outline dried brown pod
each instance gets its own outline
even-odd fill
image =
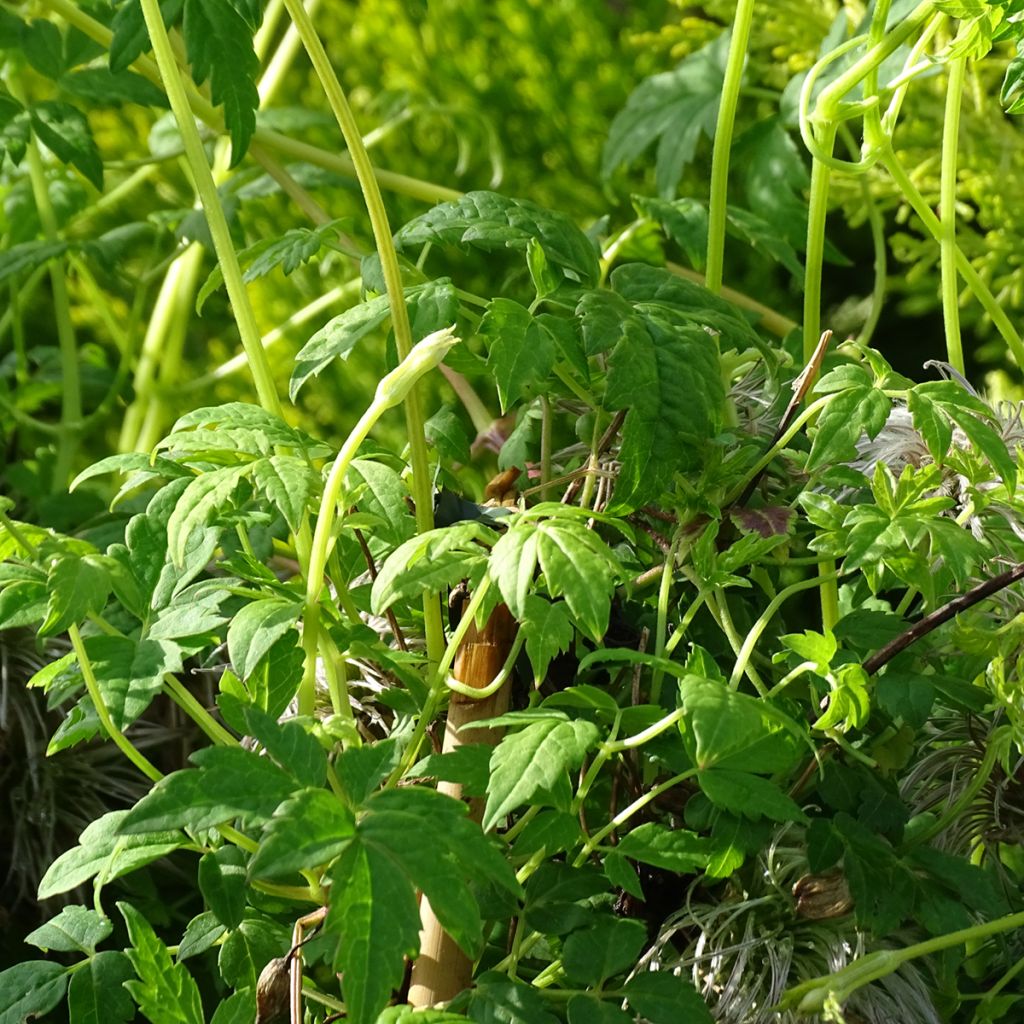
[[[826,920],[844,916],[852,910],[853,903],[845,877],[840,869],[833,869],[824,873],[803,875],[793,886],[792,893],[796,901],[796,912],[801,917],[812,920]]]
[[[256,1015],[255,1024],[277,1024],[288,1019],[289,986],[289,957],[279,957],[268,962],[261,972],[257,983],[256,996]]]

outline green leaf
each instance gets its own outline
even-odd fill
[[[258,740],[277,764],[304,785],[314,787],[324,785],[327,773],[327,756],[322,746],[300,721],[291,720],[279,723],[273,716],[251,704],[242,710],[248,732]]]
[[[399,546],[381,566],[371,591],[371,607],[375,614],[382,614],[397,601],[415,598],[424,593],[438,593],[465,578],[473,578],[483,566],[486,549],[480,544],[490,544],[497,535],[494,531],[479,522],[461,522],[453,526],[436,529],[414,537]]]
[[[168,551],[174,565],[180,567],[184,564],[189,542],[193,535],[211,523],[214,518],[230,500],[238,484],[252,469],[252,464],[241,464],[208,471],[191,480],[183,492],[167,523]]]
[[[70,1020],[78,1024],[126,1024],[135,1018],[135,1006],[124,984],[133,977],[132,967],[124,953],[117,951],[103,951],[92,957],[72,975],[68,992],[68,1012]]]
[[[596,641],[603,637],[607,629],[612,583],[621,572],[618,562],[603,540],[576,519],[561,518],[538,521],[530,519],[519,521],[500,537],[492,549],[489,571],[514,616],[521,620],[527,616],[527,598],[533,586],[533,578],[538,565],[543,573],[549,594],[553,597],[563,596],[577,624],[586,635]]]
[[[298,228],[289,230],[277,238],[263,239],[237,253],[240,266],[243,270],[243,280],[248,283],[267,275],[279,266],[285,276],[290,275],[300,266],[319,255],[320,251],[338,240],[340,220],[335,220],[316,228]],[[195,304],[196,314],[200,313],[207,297],[223,283],[223,274],[218,264],[211,273],[200,289]]]
[[[806,466],[807,471],[811,472],[836,462],[852,461],[856,454],[856,443],[864,433],[874,439],[884,426],[891,410],[891,402],[882,391],[870,385],[856,385],[836,394],[819,415],[816,431]]]
[[[237,166],[245,154],[256,125],[256,112],[260,102],[255,80],[260,70],[260,63],[253,48],[253,32],[229,0],[185,0],[183,34],[192,74],[197,85],[201,85],[209,77],[211,81],[211,97],[215,105],[223,105],[225,123],[232,140],[231,167]]]
[[[101,693],[116,726],[123,729],[139,718],[162,688],[164,674],[180,671],[182,666],[181,652],[176,644],[164,640],[146,639],[135,641],[127,637],[102,635],[87,638],[84,642]]]
[[[534,673],[534,678],[540,680],[545,678],[551,660],[560,653],[568,650],[573,643],[574,633],[571,621],[566,611],[566,606],[560,602],[550,602],[529,593],[525,599],[524,615],[520,621],[520,627],[526,635],[526,648]]]
[[[490,971],[479,976],[471,993],[468,1017],[479,1024],[558,1024],[559,1018],[548,1012],[538,989],[526,983],[509,980],[504,974]]]
[[[100,916],[96,911],[80,906],[67,906],[58,915],[30,933],[24,941],[45,951],[76,952],[93,955],[96,946],[113,932],[110,920]]]
[[[241,923],[246,905],[246,856],[238,847],[226,845],[213,852],[204,855],[199,861],[198,874],[199,887],[206,902],[219,921],[228,928],[235,928]]]
[[[491,773],[483,822],[483,831],[489,831],[507,814],[526,803],[540,790],[551,788],[565,770],[578,768],[588,750],[596,743],[599,736],[597,726],[585,720],[571,720],[560,714],[556,717],[542,719],[504,737],[491,755]]]
[[[607,1002],[602,1002],[598,996],[574,995],[567,1004],[567,1016],[568,1024],[633,1024],[633,1017],[626,1013],[617,1005]]]
[[[142,1014],[154,1024],[205,1024],[198,987],[183,964],[173,962],[165,945],[156,935],[148,921],[130,904],[118,901],[117,906],[125,920],[132,947],[125,952],[139,980],[126,982],[125,987],[136,1001]]]
[[[682,829],[670,829],[653,821],[639,826],[623,837],[615,848],[617,854],[679,874],[690,873],[706,865],[710,852],[710,847],[707,839]]]
[[[416,532],[415,522],[407,504],[409,490],[397,471],[384,463],[368,459],[354,459],[346,476],[346,485],[359,492],[358,506],[361,511],[377,517],[382,521],[374,530],[374,535],[390,545],[400,545]]]
[[[255,990],[242,989],[220,1002],[209,1024],[250,1024],[257,1019],[257,1004]]]
[[[710,139],[714,134],[730,38],[728,30],[703,48],[687,57],[675,70],[655,75],[642,82],[630,95],[625,107],[614,117],[603,152],[601,174],[607,178],[620,167],[632,165],[657,139],[656,176],[657,190],[662,197],[671,198],[683,170],[693,159],[702,135]]]
[[[412,880],[430,899],[445,930],[468,952],[477,947],[482,940],[478,907],[468,888],[468,882],[490,882],[515,896],[522,894],[513,871],[492,841],[484,836],[479,825],[468,818],[466,804],[433,790],[416,787],[405,787],[395,790],[383,790],[373,795],[367,803],[368,812],[360,821],[360,837],[387,848],[391,856],[399,862]],[[410,837],[419,832],[415,843]]]
[[[33,68],[46,77],[57,79],[66,69],[63,41],[60,30],[56,24],[44,19],[35,19],[22,26],[21,35],[21,46],[26,58]]]
[[[163,92],[143,76],[127,70],[115,72],[106,67],[92,67],[74,71],[61,77],[59,83],[63,89],[95,105],[108,107],[128,103],[167,109],[168,101]]]
[[[108,882],[131,872],[182,847],[187,841],[181,833],[174,831],[158,831],[143,835],[120,836],[119,827],[129,813],[126,809],[107,813],[86,827],[79,838],[79,845],[60,855],[48,869],[39,883],[38,898],[44,900],[77,887],[99,873]]]
[[[297,787],[293,779],[269,759],[242,748],[207,747],[193,753],[191,759],[200,768],[179,770],[165,777],[131,810],[121,824],[120,833],[125,835],[184,827],[195,829],[213,827],[239,816],[256,823],[268,820],[278,805],[293,794]]]
[[[787,821],[806,822],[806,818],[797,804],[772,782],[750,773],[720,768],[715,768],[698,773],[698,779],[702,790],[713,803],[733,813],[755,821],[763,817],[776,821]]]
[[[486,191],[473,191],[465,194],[457,200],[441,204],[405,225],[395,237],[396,244],[401,248],[418,247],[428,243],[462,247],[471,246],[490,253],[505,248],[526,252],[532,238],[541,247],[549,264],[560,267],[566,276],[585,285],[595,285],[599,273],[597,249],[589,238],[564,214],[546,209],[525,199],[517,199]]]
[[[109,64],[112,71],[117,72],[128,68],[138,57],[149,49],[149,37],[142,11],[140,0],[126,0],[115,11],[111,24],[113,38],[110,45]],[[185,0],[162,0],[160,7],[165,25],[170,26],[177,22]]]
[[[33,105],[30,109],[33,132],[62,162],[75,166],[97,190],[101,190],[103,186],[103,164],[86,116],[71,104],[55,101],[47,101]]]
[[[302,791],[280,805],[265,829],[264,837],[250,865],[251,874],[255,877],[275,878],[326,864],[343,852],[355,831],[354,816],[334,795],[321,788]]]
[[[335,760],[335,770],[351,808],[356,809],[361,807],[378,786],[400,763],[401,748],[395,739],[386,739],[361,747],[350,747],[338,754]]]
[[[510,299],[496,298],[491,301],[477,331],[485,339],[488,349],[488,366],[495,379],[503,413],[521,399],[544,393],[555,359],[556,351],[553,338],[524,306]]]
[[[250,911],[239,927],[229,933],[220,948],[217,965],[220,975],[228,986],[255,991],[260,974],[268,962],[282,955],[289,948],[288,934],[284,927],[277,922],[260,914]]]
[[[635,869],[625,857],[613,852],[606,855],[603,863],[604,871],[611,884],[639,900],[644,900],[644,892]]]
[[[1024,48],[1018,41],[1016,54],[1007,65],[1000,93],[1000,101],[1008,114],[1020,114],[1024,108]]]
[[[67,969],[61,965],[48,961],[25,961],[0,972],[0,1024],[22,1024],[47,1014],[63,999],[68,982]]]
[[[405,957],[415,955],[419,948],[419,911],[414,889],[399,867],[385,852],[358,842],[352,842],[331,871],[332,897],[327,926],[341,932],[334,967],[344,973],[347,1016],[356,1024],[372,1024],[402,981]]]
[[[817,668],[823,672],[828,669],[837,651],[838,647],[834,636],[828,631],[823,635],[810,630],[806,630],[800,634],[787,634],[780,637],[782,643],[797,654],[803,659],[814,663]]]
[[[98,560],[88,555],[81,557],[72,555],[60,559],[51,566],[47,580],[48,600],[46,618],[38,631],[41,636],[53,636],[66,631],[69,626],[81,623],[89,614],[101,612],[105,605],[111,586],[107,572]]]
[[[923,438],[933,459],[941,464],[949,451],[952,438],[952,428],[946,416],[942,415],[939,405],[921,388],[910,389],[907,403],[914,426]]]
[[[562,965],[568,977],[572,980],[584,985],[601,985],[605,980],[625,971],[632,966],[647,940],[646,927],[642,922],[631,919],[601,918],[598,923],[589,928],[572,932],[565,940],[562,952]]]
[[[684,1019],[688,1024],[713,1024],[713,1018],[707,1006],[690,982],[667,971],[654,972],[644,971],[629,979],[622,988],[631,1008],[653,1024],[675,1024]]]
[[[689,675],[679,683],[679,698],[686,715],[680,725],[684,746],[693,764],[701,771],[714,768],[769,774],[791,770],[799,755],[799,744],[805,734],[796,723],[765,701],[732,690],[722,683]]]
[[[20,274],[32,271],[45,264],[52,259],[63,254],[70,248],[69,243],[61,242],[31,241],[8,247],[0,254],[0,283],[3,283]]]
[[[309,501],[320,485],[320,477],[307,461],[295,456],[273,455],[268,458],[258,460],[253,471],[253,484],[278,510],[292,531],[297,532],[305,520]]]
[[[468,463],[471,457],[470,438],[461,420],[452,407],[446,404],[424,423],[424,433],[428,443],[436,449],[440,455],[451,462]]]
[[[0,96],[0,164],[2,164],[5,154],[16,167],[24,157],[30,136],[30,115],[19,103],[6,96]],[[44,245],[51,246],[56,244],[66,248],[65,243],[45,243],[32,242],[23,244],[35,246]],[[7,253],[18,246],[7,246]]]
[[[236,673],[244,680],[248,678],[262,657],[266,654],[276,641],[293,629],[303,609],[299,602],[276,597],[268,597],[251,602],[243,607],[232,619],[227,632],[228,654]]]
[[[895,719],[900,719],[916,729],[924,725],[928,720],[936,695],[936,688],[927,676],[895,670],[890,666],[875,682],[875,693],[878,704],[884,711]]]
[[[212,911],[204,911],[195,917],[189,922],[177,952],[177,959],[180,961],[206,951],[227,931],[226,927],[218,921]]]
[[[384,323],[390,316],[389,298],[385,295],[352,307],[330,321],[312,336],[296,356],[289,389],[290,398],[294,401],[303,384],[312,376],[316,376],[336,358],[345,359],[358,341]],[[456,293],[450,279],[441,279],[404,289],[404,294],[410,309],[410,317],[414,322],[414,342],[442,326],[447,326],[455,321],[458,305]],[[417,325],[424,332],[417,337]],[[418,316],[422,305],[424,314]]]
[[[629,409],[623,428],[620,461],[622,465],[612,500],[615,511],[631,510],[659,497],[677,468],[694,462],[690,451],[717,433],[724,395],[716,343],[703,328],[687,323],[666,307],[660,310],[652,308],[641,324],[623,332],[610,356],[605,406],[610,410]]]
[[[9,629],[41,623],[46,616],[49,604],[49,597],[45,583],[28,580],[14,582],[4,587],[0,594],[0,628]]]

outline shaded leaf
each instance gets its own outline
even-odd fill
[[[210,77],[212,103],[224,106],[224,118],[232,143],[231,167],[236,166],[244,156],[256,126],[256,112],[260,102],[255,80],[260,71],[260,63],[253,48],[252,30],[229,0],[185,0],[183,34],[193,77],[199,86]]]
[[[512,198],[486,191],[473,191],[465,194],[457,200],[441,204],[405,225],[396,236],[396,244],[403,248],[432,242],[444,245],[469,246],[488,252],[507,248],[526,252],[532,239],[541,247],[549,264],[557,266],[573,280],[589,285],[596,283],[599,271],[597,249],[588,237],[564,214],[546,209],[528,200]]]
[[[47,101],[31,106],[30,113],[33,130],[39,139],[63,162],[75,166],[96,189],[103,189],[103,164],[86,116],[72,105],[57,101]]]

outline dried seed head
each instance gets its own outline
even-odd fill
[[[819,874],[805,874],[793,885],[792,893],[796,901],[796,911],[798,916],[811,920],[823,920],[845,916],[854,907],[845,877],[838,868]]]
[[[269,961],[262,971],[257,982],[256,1001],[257,1010],[255,1024],[276,1024],[287,1019],[289,996],[289,958],[281,957]]]

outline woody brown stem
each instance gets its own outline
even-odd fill
[[[449,1001],[471,984],[473,963],[440,925],[426,897],[421,900],[421,952],[413,964],[408,1000],[413,1007],[422,1008]],[[472,624],[456,657],[453,672],[454,679],[477,689],[484,689],[500,674],[514,644],[518,625],[506,606],[502,604],[497,606],[481,629]],[[454,691],[451,696],[442,752],[448,753],[468,744],[497,744],[501,737],[501,730],[463,727],[498,716],[508,708],[510,686],[506,685],[489,697],[477,700]],[[462,786],[454,783],[440,782],[438,790],[457,799],[462,799]],[[483,799],[471,799],[469,803],[470,817],[477,822],[482,821]]]

